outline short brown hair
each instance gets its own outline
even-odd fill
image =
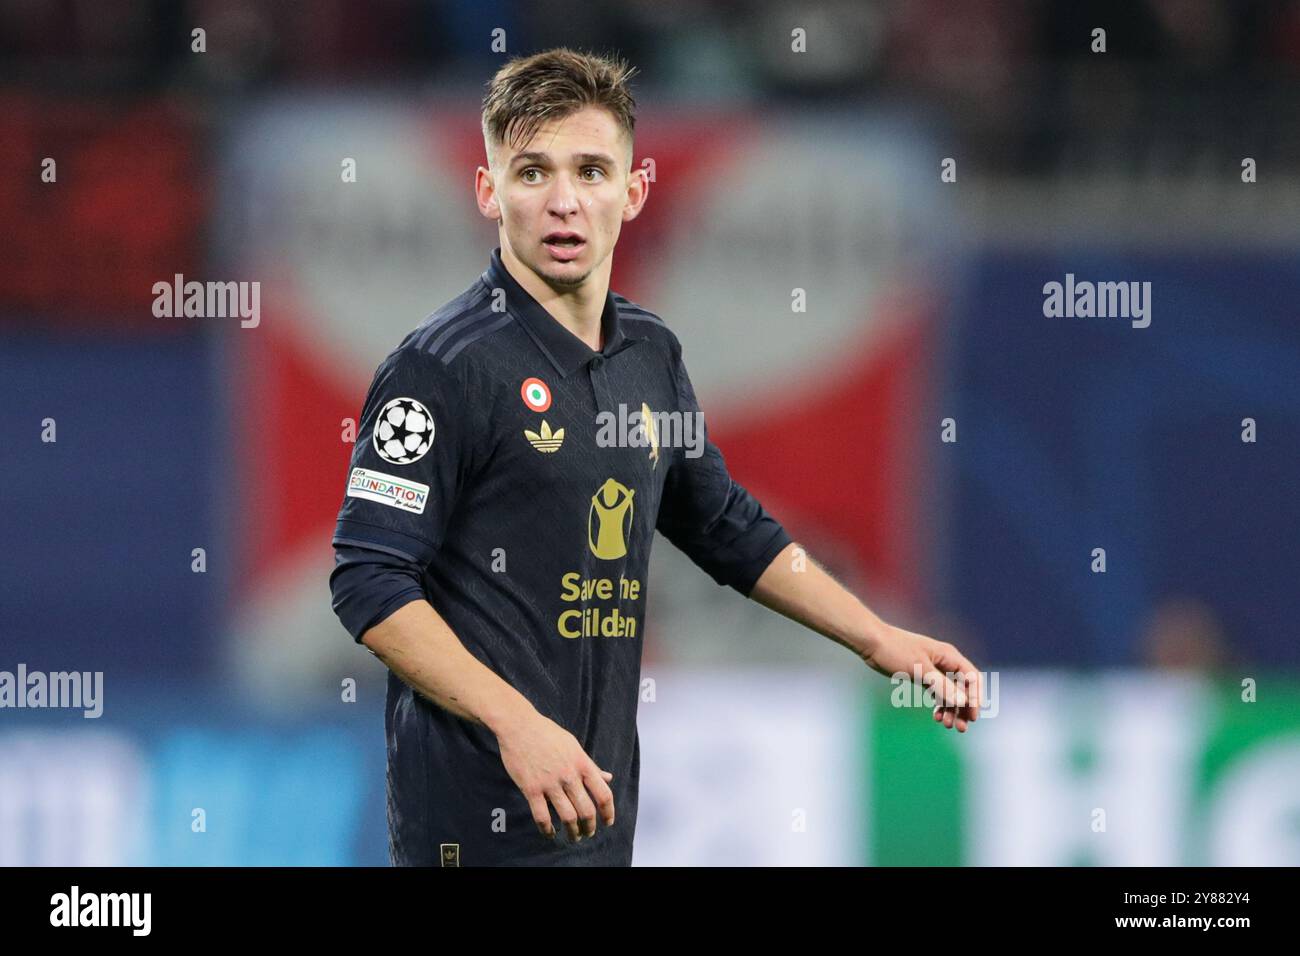
[[[557,48],[526,57],[515,58],[506,63],[490,81],[482,106],[482,128],[489,149],[496,144],[527,143],[545,121],[564,118],[590,105],[607,109],[631,141],[635,124],[635,102],[626,84],[637,71],[619,59]]]

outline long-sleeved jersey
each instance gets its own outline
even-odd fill
[[[603,349],[594,351],[546,312],[503,267],[498,248],[478,281],[414,329],[380,365],[367,395],[334,538],[333,607],[354,640],[409,601],[428,600],[473,655],[573,735],[600,768],[611,771],[617,822],[577,844],[540,835],[525,799],[505,770],[494,733],[430,702],[390,672],[386,705],[388,815],[391,859],[395,865],[630,864],[636,818],[640,758],[636,722],[651,544],[657,529],[718,582],[748,595],[760,575],[791,539],[753,496],[731,479],[718,449],[709,441],[676,337],[660,318],[611,291],[602,314]]]

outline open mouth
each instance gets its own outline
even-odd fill
[[[571,233],[554,233],[544,238],[543,243],[555,258],[561,260],[570,260],[576,257],[585,246],[585,241],[581,236]]]

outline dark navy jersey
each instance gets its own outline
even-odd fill
[[[380,365],[367,395],[333,542],[337,561],[331,580],[334,609],[355,639],[410,600],[427,599],[472,654],[575,737],[598,766],[613,773],[616,823],[577,844],[540,835],[525,799],[505,770],[494,733],[433,704],[390,672],[386,708],[390,850],[393,864],[630,864],[637,813],[639,746],[636,724],[651,545],[657,529],[718,582],[746,594],[791,538],[729,474],[720,453],[707,437],[677,339],[660,318],[611,291],[602,313],[603,349],[595,352],[545,311],[507,272],[496,249],[487,270],[472,286],[413,330]]]

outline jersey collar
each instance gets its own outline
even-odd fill
[[[565,377],[588,363],[599,354],[608,358],[641,339],[626,334],[619,319],[617,307],[612,291],[607,291],[601,319],[604,348],[598,353],[566,328],[540,305],[509,273],[502,262],[499,245],[492,252],[488,268],[480,277],[489,289],[504,288],[507,311],[522,325],[560,374]]]

